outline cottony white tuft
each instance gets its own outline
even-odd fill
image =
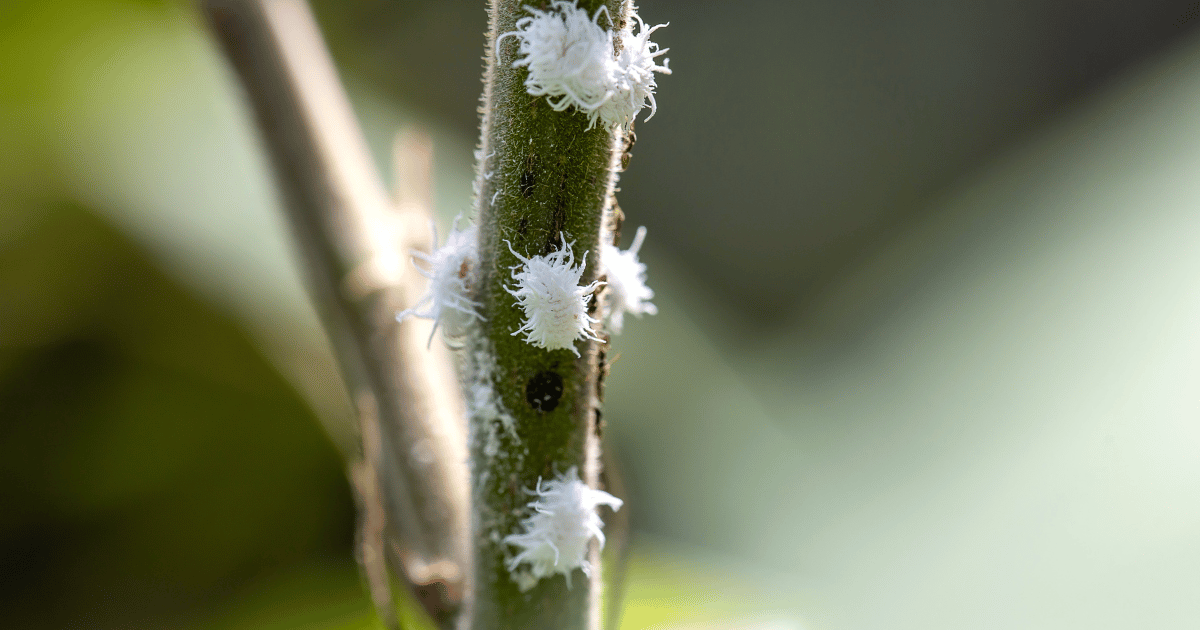
[[[445,244],[429,254],[417,251],[411,251],[414,261],[418,258],[427,263],[427,270],[417,266],[418,272],[430,280],[427,291],[414,307],[401,312],[397,316],[397,321],[401,321],[410,316],[433,319],[435,324],[430,336],[430,344],[439,324],[444,326],[444,334],[459,334],[466,317],[483,318],[475,309],[480,305],[467,297],[471,273],[478,266],[477,241],[477,230],[474,225],[460,231],[452,228]],[[433,238],[432,243],[435,247],[438,241],[436,227],[431,223]]]
[[[587,561],[588,545],[593,537],[597,539],[602,550],[605,540],[602,530],[603,523],[596,510],[599,505],[607,505],[618,511],[623,501],[604,491],[592,489],[579,479],[576,467],[572,467],[567,473],[552,481],[543,483],[540,478],[535,492],[538,498],[527,505],[534,513],[522,522],[524,533],[510,535],[504,538],[504,543],[522,548],[520,552],[508,562],[509,573],[515,572],[521,564],[528,563],[535,582],[528,582],[529,587],[542,578],[558,573],[564,574],[570,588],[573,569],[580,568],[590,577],[591,564]]]
[[[592,332],[591,324],[599,322],[587,314],[588,304],[595,290],[604,283],[596,281],[586,286],[578,286],[586,261],[586,251],[581,263],[576,267],[570,243],[560,234],[563,244],[562,249],[545,256],[525,257],[517,253],[507,241],[509,249],[523,264],[512,267],[512,277],[517,283],[517,289],[504,288],[515,297],[525,313],[525,322],[513,335],[525,332],[525,341],[535,346],[549,350],[568,349],[580,356],[573,344],[575,340],[586,338],[603,341]]]
[[[649,41],[650,34],[667,24],[660,24],[648,29],[635,10],[630,13],[630,26],[621,34],[622,48],[616,59],[612,76],[613,96],[600,107],[598,114],[606,124],[619,124],[626,129],[631,126],[636,116],[649,100],[651,112],[645,120],[651,119],[657,110],[654,92],[656,87],[655,72],[670,74],[669,59],[664,59],[662,66],[656,64],[655,58],[666,53],[669,49],[659,50],[657,44]],[[638,35],[633,35],[632,24],[635,19],[638,25]]]
[[[517,30],[501,35],[497,40],[497,48],[506,37],[516,37],[519,41],[519,59],[513,63],[513,67],[527,66],[529,72],[525,84],[527,91],[534,96],[545,96],[554,110],[561,111],[573,106],[588,113],[591,125],[595,125],[597,109],[613,95],[610,86],[611,62],[613,55],[613,34],[598,25],[601,11],[608,15],[604,6],[591,18],[572,1],[554,0],[548,12],[525,6],[532,15],[516,21]]]
[[[525,84],[528,94],[546,97],[553,110],[562,111],[572,106],[588,115],[590,130],[598,120],[608,126],[619,124],[627,129],[648,99],[654,114],[656,107],[653,92],[656,86],[653,72],[670,73],[667,60],[660,67],[654,58],[667,52],[649,40],[649,35],[664,24],[647,29],[633,7],[630,13],[630,26],[616,34],[598,24],[602,12],[611,24],[606,7],[602,6],[591,17],[572,0],[554,0],[547,11],[528,6],[524,8],[533,15],[516,21],[516,30],[501,35],[496,39],[497,52],[504,38],[515,37],[519,41],[518,58],[511,66],[529,68]],[[635,19],[640,27],[637,36],[632,33],[632,23]],[[615,53],[617,42],[622,46],[620,54]]]
[[[638,227],[633,243],[628,250],[623,251],[608,243],[602,245],[601,262],[607,281],[608,310],[605,318],[608,329],[616,335],[622,332],[624,314],[628,313],[639,317],[643,314],[657,314],[657,308],[647,300],[653,299],[654,293],[646,284],[646,265],[638,260],[637,255],[646,235],[646,227]]]

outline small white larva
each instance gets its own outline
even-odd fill
[[[511,334],[525,333],[525,342],[549,350],[566,349],[580,357],[573,343],[578,339],[590,339],[603,341],[592,332],[591,325],[599,321],[587,315],[588,304],[595,290],[604,283],[596,281],[586,286],[578,286],[586,261],[586,251],[581,263],[576,267],[570,243],[560,234],[563,245],[562,249],[545,256],[525,257],[513,250],[511,243],[507,241],[509,249],[523,264],[512,267],[512,277],[516,282],[516,289],[505,287],[508,292],[516,298],[525,315],[524,325]]]
[[[548,11],[526,6],[531,15],[516,21],[516,30],[502,34],[496,40],[497,52],[505,38],[512,37],[518,39],[518,58],[511,66],[528,68],[525,84],[528,94],[546,97],[551,107],[558,112],[573,107],[587,115],[590,129],[599,121],[607,126],[620,125],[627,129],[648,100],[654,115],[656,105],[653,93],[656,86],[654,72],[670,74],[667,59],[659,66],[654,59],[668,51],[649,41],[649,35],[665,24],[647,28],[634,9],[630,13],[629,26],[617,34],[599,25],[601,13],[612,21],[603,5],[591,17],[572,0],[553,0]],[[632,24],[635,20],[639,26],[639,34],[633,35]],[[622,51],[615,55],[617,41]]]
[[[566,474],[544,484],[540,479],[534,493],[538,498],[527,505],[534,513],[521,522],[524,532],[506,536],[502,542],[521,548],[520,552],[509,561],[508,569],[525,591],[540,579],[558,573],[564,574],[569,589],[571,585],[571,574],[577,567],[590,576],[591,565],[587,560],[588,546],[593,537],[597,539],[601,550],[604,545],[603,522],[597,512],[598,505],[607,505],[617,510],[623,505],[622,500],[604,491],[593,489],[579,479],[576,467],[572,467]],[[515,573],[522,564],[528,564],[533,580],[522,579]]]
[[[430,280],[426,293],[412,308],[400,312],[396,317],[397,321],[402,321],[410,316],[433,319],[435,323],[430,336],[430,344],[439,325],[443,326],[444,333],[453,335],[459,333],[467,318],[484,319],[476,310],[480,305],[467,297],[470,278],[473,271],[478,265],[477,242],[477,230],[474,225],[460,231],[452,228],[445,244],[429,254],[417,251],[411,252],[412,256],[427,263],[426,270],[417,265],[418,272]],[[432,243],[435,248],[438,241],[436,227],[431,224],[433,235]]]
[[[634,240],[629,249],[623,251],[611,244],[603,243],[601,251],[601,263],[607,282],[606,296],[608,303],[605,318],[608,330],[614,334],[620,334],[623,327],[624,315],[628,313],[639,317],[643,314],[657,314],[657,308],[647,300],[654,298],[654,292],[646,284],[646,265],[638,260],[637,255],[646,237],[646,227],[638,227]]]
[[[666,53],[669,49],[659,50],[657,44],[649,40],[649,36],[658,29],[667,26],[661,23],[648,29],[636,12],[632,11],[630,15],[629,26],[620,36],[622,44],[621,52],[616,57],[611,75],[611,88],[614,95],[597,110],[598,115],[606,124],[618,124],[628,130],[638,114],[649,101],[651,112],[645,120],[652,118],[658,109],[654,95],[656,84],[654,73],[671,74],[669,59],[664,59],[661,66],[656,63],[655,58]],[[638,24],[639,34],[633,35],[632,24],[635,20]]]
[[[571,106],[588,113],[590,126],[594,126],[598,116],[596,110],[613,95],[611,88],[611,76],[613,57],[613,33],[598,25],[600,12],[608,13],[602,6],[591,19],[574,1],[554,0],[547,11],[525,7],[533,15],[516,20],[516,30],[504,34],[496,39],[497,50],[506,37],[516,37],[519,42],[519,58],[511,66],[529,68],[525,84],[528,94],[545,97],[554,110],[562,111]]]

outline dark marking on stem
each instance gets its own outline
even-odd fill
[[[554,231],[549,234],[544,249],[544,255],[548,255],[562,249],[562,242],[561,223],[556,223]]]
[[[636,141],[636,134],[632,131],[632,122],[629,130],[625,137],[622,153],[620,160],[620,171],[624,172],[627,168],[632,158],[632,149]]]
[[[598,369],[595,384],[595,405],[593,408],[593,430],[598,439],[602,437],[605,424],[603,420],[601,408],[604,400],[605,388],[605,381],[608,375],[609,369],[609,365],[607,361],[607,343],[597,348],[597,365]],[[607,334],[604,341],[608,341]]]
[[[613,226],[612,245],[617,246],[619,245],[619,240],[625,216],[622,210],[614,199],[612,203],[612,216]]]
[[[596,382],[596,398],[598,403],[602,403],[604,399],[605,389],[605,381],[610,371],[610,364],[607,360],[607,344],[598,348],[598,372]]]
[[[536,170],[538,160],[536,154],[531,153],[525,161],[525,167],[520,177],[519,184],[519,189],[522,196],[527,199],[532,198],[536,182]]]
[[[544,413],[552,411],[557,407],[563,394],[563,377],[555,371],[542,371],[534,375],[528,382],[526,386],[526,402],[536,411]]]
[[[570,196],[567,188],[568,176],[566,169],[561,167],[558,188],[550,214],[551,224],[549,239],[546,245],[546,255],[562,248],[562,239],[560,235],[566,221],[566,211]]]

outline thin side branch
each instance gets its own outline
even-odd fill
[[[311,13],[303,0],[202,0],[203,9],[251,104],[299,250],[311,291],[363,422],[378,428],[363,435],[379,442],[377,450],[369,443],[366,462],[378,487],[359,498],[372,502],[367,513],[385,515],[391,545],[380,539],[378,518],[367,519],[372,535],[364,537],[364,562],[376,582],[385,547],[396,546],[405,575],[413,586],[440,584],[443,597],[432,612],[448,628],[469,576],[466,444],[461,398],[445,353],[427,353],[424,334],[414,331],[412,322],[397,326],[394,313],[420,296],[423,279],[408,265],[407,249],[419,239],[395,233],[398,219],[379,177]],[[376,583],[372,590],[378,601],[388,591]],[[371,489],[370,475],[358,485]]]

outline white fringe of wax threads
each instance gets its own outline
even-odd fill
[[[443,325],[444,334],[459,335],[468,318],[484,319],[475,309],[480,305],[467,297],[472,273],[478,265],[477,240],[477,228],[472,225],[460,231],[453,227],[444,245],[437,248],[438,238],[436,228],[431,222],[433,237],[432,244],[436,249],[429,254],[417,251],[411,251],[415,265],[419,273],[429,279],[429,284],[426,292],[414,307],[401,312],[396,316],[397,321],[402,321],[410,316],[432,319],[435,323],[429,339],[430,344],[439,325]],[[425,270],[415,264],[418,258],[427,263]]]
[[[506,286],[506,290],[517,299],[525,314],[525,324],[511,335],[525,333],[525,341],[537,347],[549,350],[568,349],[578,357],[579,353],[574,346],[574,340],[585,339],[603,341],[592,332],[591,325],[599,321],[587,315],[588,304],[595,290],[604,283],[595,281],[586,286],[578,286],[586,263],[587,251],[577,267],[570,244],[561,233],[562,249],[548,255],[528,257],[518,254],[507,240],[509,249],[523,264],[512,267],[512,278],[518,283],[515,290]]]
[[[623,328],[624,314],[629,313],[640,318],[642,314],[656,315],[658,309],[647,300],[653,299],[654,293],[646,284],[646,265],[638,260],[637,255],[646,237],[646,227],[639,227],[629,249],[623,251],[609,243],[602,244],[601,255],[601,262],[607,282],[606,297],[608,301],[605,319],[608,330],[615,334],[620,334]]]
[[[597,512],[598,505],[607,505],[618,511],[624,501],[604,491],[593,489],[579,479],[576,467],[572,467],[566,474],[544,484],[540,478],[534,493],[539,497],[527,505],[534,513],[521,522],[524,533],[507,535],[503,543],[521,548],[520,552],[509,561],[508,569],[523,591],[529,590],[540,579],[558,573],[563,574],[570,589],[572,572],[578,567],[590,576],[591,564],[587,561],[588,545],[593,538],[598,539],[601,550],[604,545],[603,522]],[[530,566],[528,575],[517,570],[523,563]]]
[[[501,35],[496,41],[497,50],[504,38],[513,37],[519,40],[518,58],[511,66],[529,68],[525,84],[528,94],[545,97],[554,110],[562,111],[572,106],[588,115],[590,130],[599,119],[605,126],[620,125],[627,129],[648,100],[651,106],[650,119],[656,111],[654,72],[670,74],[667,58],[658,66],[655,58],[668,52],[649,40],[649,35],[666,24],[654,26],[648,29],[632,7],[628,26],[617,34],[600,26],[598,22],[602,12],[611,20],[606,8],[602,5],[591,18],[572,0],[553,0],[548,11],[524,6],[531,15],[517,20],[515,30]],[[639,32],[634,35],[632,25],[636,20]],[[615,53],[618,41],[621,45],[621,53]]]
[[[657,44],[649,41],[649,35],[668,24],[659,24],[648,29],[634,8],[630,14],[630,24],[622,34],[622,50],[616,58],[612,78],[614,87],[613,96],[597,110],[600,118],[607,124],[619,124],[627,130],[648,100],[652,111],[645,120],[652,118],[658,109],[653,93],[656,87],[655,72],[670,74],[669,59],[664,59],[662,66],[656,64],[655,57],[665,54],[669,49],[659,50]],[[639,32],[635,36],[632,30],[632,21],[637,21]]]

